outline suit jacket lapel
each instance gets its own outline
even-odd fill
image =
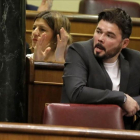
[[[129,78],[129,62],[126,60],[125,60],[123,55],[121,53],[120,55],[120,66],[121,72],[120,85],[120,91],[126,92]]]

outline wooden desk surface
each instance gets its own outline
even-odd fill
[[[48,125],[39,125],[20,123],[2,123],[1,121],[0,126],[0,140],[140,140],[140,131],[125,130],[107,129],[98,129],[82,127],[75,127]]]

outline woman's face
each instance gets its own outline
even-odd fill
[[[33,25],[33,29],[31,37],[32,41],[32,47],[34,48],[35,47],[37,42],[39,39],[40,38],[42,37],[42,33],[44,35],[45,33],[45,37],[44,44],[47,46],[45,47],[49,46],[49,44],[51,41],[53,37],[53,31],[48,25],[44,19],[40,18],[36,19],[36,20]]]

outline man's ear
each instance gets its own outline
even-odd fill
[[[129,41],[129,38],[125,38],[122,43],[122,49],[127,47],[129,43],[130,39]]]

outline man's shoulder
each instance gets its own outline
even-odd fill
[[[126,48],[122,50],[122,53],[124,57],[128,60],[140,59],[140,51],[128,48]]]
[[[89,39],[91,40],[84,41],[74,42],[71,46],[72,48],[79,49],[87,49],[92,47],[93,45],[93,39]]]
[[[129,54],[130,55],[134,55],[134,54],[138,56],[140,56],[140,51],[128,48],[126,48],[122,50],[122,53],[125,55]]]
[[[92,57],[93,55],[93,39],[89,39],[91,40],[83,41],[75,42],[70,45],[68,49],[68,52],[66,53],[70,54],[68,53],[72,54],[70,53],[75,53],[75,52],[84,59],[88,59]]]

